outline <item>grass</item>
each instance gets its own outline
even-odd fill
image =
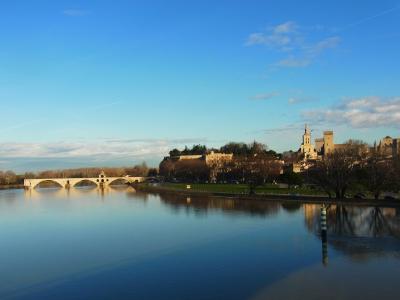
[[[191,186],[190,190],[197,191],[217,193],[242,194],[249,194],[249,186],[245,184],[201,184],[169,183],[162,183],[161,187],[173,190],[187,190],[187,185]],[[267,184],[256,188],[256,194],[288,194],[311,195],[326,195],[325,193],[320,191],[305,187],[293,188],[281,188],[275,185]]]

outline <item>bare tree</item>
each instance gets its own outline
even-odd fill
[[[324,190],[330,197],[334,193],[338,199],[344,198],[349,187],[353,184],[356,179],[356,171],[364,159],[368,149],[365,143],[360,141],[349,140],[340,148],[336,149],[331,153],[326,155],[323,160],[319,161],[309,170],[308,174],[310,179]]]
[[[232,171],[241,181],[247,183],[249,186],[249,190],[250,194],[254,194],[257,187],[266,183],[266,182],[271,181],[279,176],[281,172],[282,164],[274,157],[265,153],[259,153],[257,154],[237,157],[233,162]]]
[[[380,152],[375,149],[373,149],[369,154],[367,159],[362,163],[362,168],[360,169],[359,176],[360,182],[364,185],[366,189],[373,193],[375,199],[379,199],[379,197],[383,191],[387,191],[393,189],[393,179],[395,176],[394,164],[393,159],[389,159],[384,155]]]

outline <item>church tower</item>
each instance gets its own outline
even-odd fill
[[[306,123],[305,126],[305,131],[303,135],[303,143],[301,143],[305,146],[310,146],[311,144],[311,133]]]
[[[307,125],[308,124],[305,124],[305,128],[303,136],[303,139],[300,150],[304,155],[304,158],[307,159],[315,159],[317,155],[316,151],[315,151],[314,147],[311,143],[311,132]]]

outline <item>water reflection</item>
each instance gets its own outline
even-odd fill
[[[114,194],[118,194],[124,192],[128,195],[136,195],[136,191],[133,187],[121,186],[116,185],[114,186],[109,186],[105,188],[102,188],[94,186],[87,186],[71,188],[70,189],[64,188],[46,188],[30,189],[24,190],[25,199],[37,200],[46,197],[52,197],[53,199],[76,198],[83,196],[99,196],[103,199],[108,196]]]
[[[112,187],[103,190],[95,188],[57,189],[41,189],[25,191],[5,191],[0,193],[0,235],[2,239],[0,250],[0,261],[3,276],[0,281],[0,299],[22,294],[21,299],[121,299],[201,299],[208,298],[247,299],[260,294],[262,299],[286,299],[313,295],[317,298],[325,297],[329,287],[346,285],[341,294],[351,298],[348,291],[357,288],[357,296],[365,298],[372,291],[364,292],[369,286],[392,295],[400,268],[400,218],[398,208],[343,206],[326,206],[326,234],[321,216],[321,205],[301,204],[297,202],[255,201],[232,198],[178,195],[169,193],[151,194],[124,187]]]
[[[400,209],[387,207],[373,207],[330,205],[326,207],[326,231],[324,231],[324,221],[321,217],[321,204],[303,204],[291,201],[283,202],[274,202],[259,200],[246,200],[234,198],[208,197],[200,195],[189,196],[170,193],[157,193],[162,204],[170,209],[175,213],[184,212],[189,215],[204,216],[210,213],[221,212],[227,215],[247,215],[253,217],[270,218],[282,212],[289,214],[303,214],[305,227],[317,238],[321,240],[322,264],[328,265],[328,245],[356,260],[365,259],[372,256],[381,255],[398,255],[400,251]],[[25,199],[36,200],[48,197],[54,199],[67,197],[71,199],[86,196],[97,196],[104,200],[106,197],[123,192],[130,199],[147,202],[151,194],[141,192],[131,188],[115,186],[104,189],[95,188],[53,189],[33,189],[25,191]],[[5,198],[12,202],[13,197],[6,194]]]
[[[201,213],[206,214],[213,211],[221,211],[227,214],[246,214],[252,216],[258,216],[263,217],[276,215],[281,210],[281,204],[277,202],[255,201],[248,201],[235,198],[219,197],[191,196],[189,197],[185,195],[178,195],[171,193],[161,193],[159,195],[162,202],[169,207],[176,211],[184,210],[189,213],[193,212],[197,214]]]
[[[294,214],[303,211],[305,224],[308,230],[321,240],[321,259],[324,266],[328,266],[328,244],[336,250],[348,255],[355,260],[365,259],[379,255],[393,255],[398,256],[400,252],[400,208],[333,205],[326,206],[326,230],[324,230],[324,221],[321,215],[321,204],[302,204],[294,202],[274,202],[213,197],[176,195],[169,193],[160,193],[160,198],[163,203],[177,212],[183,210],[187,213],[193,213],[197,215],[206,214],[211,211],[221,211],[228,214],[245,214],[250,216],[269,217],[276,215],[282,210],[290,214]]]

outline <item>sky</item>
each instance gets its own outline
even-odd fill
[[[299,148],[305,122],[312,128],[313,138],[321,136],[323,130],[334,130],[337,144],[356,137],[370,143],[387,136],[400,137],[400,1],[381,0],[345,1],[246,0],[162,1],[153,0],[139,1],[74,1],[16,0],[0,2],[0,170],[12,169],[19,171],[98,166],[126,166],[144,161],[155,167],[171,148],[203,144],[216,148],[230,141],[244,142],[259,141],[276,151],[295,150]]]

